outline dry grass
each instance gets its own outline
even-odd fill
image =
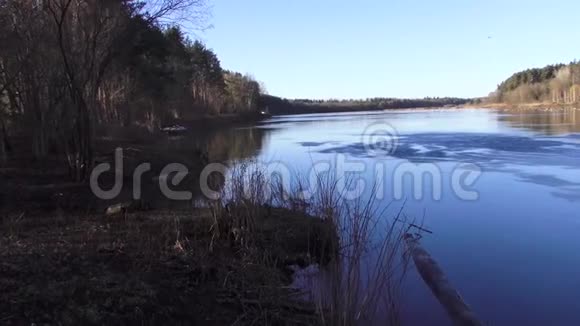
[[[39,323],[70,325],[81,324],[136,324],[152,325],[161,323],[238,324],[312,325],[317,323],[315,308],[301,299],[297,291],[289,288],[290,275],[284,267],[294,257],[307,257],[307,253],[285,245],[299,233],[297,225],[306,226],[310,220],[302,220],[286,210],[272,209],[272,215],[278,217],[266,221],[256,229],[255,240],[244,247],[225,238],[212,239],[211,225],[213,221],[209,210],[196,211],[195,217],[191,213],[159,212],[133,213],[110,218],[97,215],[81,216],[66,226],[57,224],[57,217],[44,216],[39,220],[24,220],[21,231],[13,236],[7,236],[6,230],[0,233],[0,291],[4,294],[0,299],[0,320],[9,325]]]
[[[9,238],[13,238],[17,237],[20,231],[22,222],[25,215],[24,213],[17,214],[11,213],[3,217],[1,225],[2,225],[2,229],[4,229],[6,233],[6,234]]]
[[[26,221],[13,214],[4,218],[0,256],[0,290],[5,294],[0,301],[0,319],[13,324],[37,322],[57,323],[68,325],[91,322],[109,323],[120,320],[129,323],[152,324],[163,321],[213,324],[258,325],[365,325],[379,314],[385,314],[390,324],[398,324],[398,288],[407,266],[401,258],[401,230],[385,216],[385,209],[373,200],[347,201],[339,186],[337,178],[332,175],[317,175],[317,192],[311,197],[304,196],[305,179],[296,178],[290,190],[251,162],[232,167],[219,200],[209,201],[193,212],[133,212],[110,218],[96,215]],[[323,276],[311,289],[314,302],[304,302],[306,294],[290,287],[292,265],[304,267],[312,264],[320,266]],[[53,292],[53,288],[66,288],[68,292]],[[42,298],[47,304],[39,306],[36,298]]]
[[[264,224],[263,219],[271,218],[271,207],[282,207],[296,215],[312,216],[320,224],[315,228],[309,227],[301,230],[307,237],[294,237],[294,246],[305,246],[309,256],[301,265],[319,264],[324,275],[311,286],[311,296],[316,302],[321,323],[325,325],[366,325],[378,318],[386,321],[391,325],[400,324],[399,303],[400,287],[407,270],[407,261],[403,255],[403,241],[404,225],[395,221],[403,221],[402,210],[390,219],[385,214],[387,210],[374,200],[376,189],[356,200],[347,200],[343,190],[339,186],[339,179],[330,173],[316,175],[316,193],[305,198],[303,190],[307,189],[305,179],[296,177],[291,189],[285,188],[280,179],[273,178],[251,162],[234,168],[221,200],[213,203],[216,225],[220,225],[220,232],[230,232],[241,247],[250,247],[258,242],[257,237],[263,236],[255,226]],[[239,239],[235,236],[240,230],[243,237]],[[345,185],[349,188],[350,182],[346,180]]]

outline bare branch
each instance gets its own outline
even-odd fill
[[[146,2],[142,9],[144,15],[149,21],[158,23],[162,25],[167,25],[177,23],[187,23],[203,29],[207,27],[207,20],[210,15],[210,8],[206,0],[152,0]]]

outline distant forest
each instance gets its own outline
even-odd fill
[[[379,98],[374,98],[359,100],[319,100],[297,99],[291,100],[269,95],[262,95],[261,106],[268,108],[271,114],[282,114],[338,112],[394,109],[403,108],[423,108],[453,106],[458,106],[470,102],[470,99],[453,98],[435,98],[413,99]]]
[[[535,68],[516,73],[498,85],[497,90],[489,95],[489,102],[517,104],[522,103],[544,102],[566,104],[577,103],[580,99],[580,63],[575,61],[568,64],[564,64],[550,65],[543,68]]]

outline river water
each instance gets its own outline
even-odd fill
[[[484,323],[494,325],[580,325],[580,204],[580,110],[517,112],[504,112],[482,109],[438,109],[285,116],[276,116],[255,126],[239,128],[238,133],[262,136],[258,146],[242,159],[255,158],[262,162],[277,162],[295,173],[307,176],[314,163],[329,162],[335,167],[343,163],[350,176],[381,188],[380,205],[391,205],[393,215],[402,205],[406,216],[419,221],[433,233],[423,235],[422,244],[438,262],[452,283]],[[404,290],[404,324],[438,325],[450,323],[444,311],[415,272],[410,272]],[[347,168],[359,166],[354,173]]]
[[[367,112],[277,116],[256,124],[208,130],[195,130],[193,135],[164,143],[162,147],[174,152],[190,153],[192,146],[206,153],[209,162],[255,161],[268,163],[291,176],[308,176],[314,166],[327,162],[340,175],[355,181],[362,188],[352,193],[368,196],[373,185],[379,190],[375,195],[380,206],[389,207],[384,218],[393,218],[401,208],[407,218],[421,224],[433,233],[424,233],[421,242],[439,264],[451,282],[483,323],[493,325],[580,325],[580,169],[580,110],[499,111],[484,109],[432,109],[428,110],[391,110],[384,112]],[[446,313],[412,267],[403,285],[401,298],[403,325],[450,325]]]

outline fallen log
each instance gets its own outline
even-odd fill
[[[482,325],[477,319],[475,315],[467,304],[463,300],[458,291],[454,289],[437,263],[419,243],[419,238],[409,234],[405,234],[405,241],[410,254],[420,275],[438,300],[443,306],[449,315],[455,325],[476,326]]]

